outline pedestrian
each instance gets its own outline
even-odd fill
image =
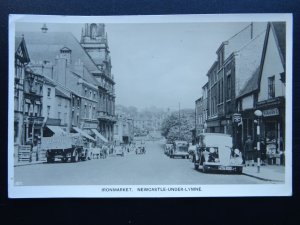
[[[260,144],[260,148],[261,154],[262,165],[265,165],[266,163],[266,144],[264,138],[261,138]]]
[[[248,134],[247,139],[245,142],[244,149],[245,159],[246,161],[245,163],[248,167],[250,163],[253,167],[254,165],[254,155],[253,142],[250,135],[249,136]]]

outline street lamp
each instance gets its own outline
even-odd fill
[[[204,133],[206,133],[207,129],[207,124],[205,120],[204,127]]]
[[[254,113],[257,118],[257,172],[260,173],[260,119],[262,116],[262,111],[258,110],[257,109]]]

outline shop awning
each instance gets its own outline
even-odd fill
[[[93,141],[94,141],[96,140],[84,131],[76,127],[73,127],[74,130],[79,133],[83,136]]]
[[[51,126],[47,125],[48,128],[54,133],[58,135],[66,135],[66,133],[61,127],[57,126]]]
[[[96,136],[100,138],[103,142],[108,142],[108,140],[95,129],[91,129],[95,134]]]

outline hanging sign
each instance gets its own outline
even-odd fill
[[[240,123],[242,118],[241,115],[241,114],[236,113],[232,115],[232,121],[235,123]]]

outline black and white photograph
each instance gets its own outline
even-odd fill
[[[9,15],[9,89],[8,172],[9,196],[13,198],[74,197],[207,197],[230,196],[292,196],[292,14],[252,14],[200,15],[141,16],[57,16],[35,15]]]

